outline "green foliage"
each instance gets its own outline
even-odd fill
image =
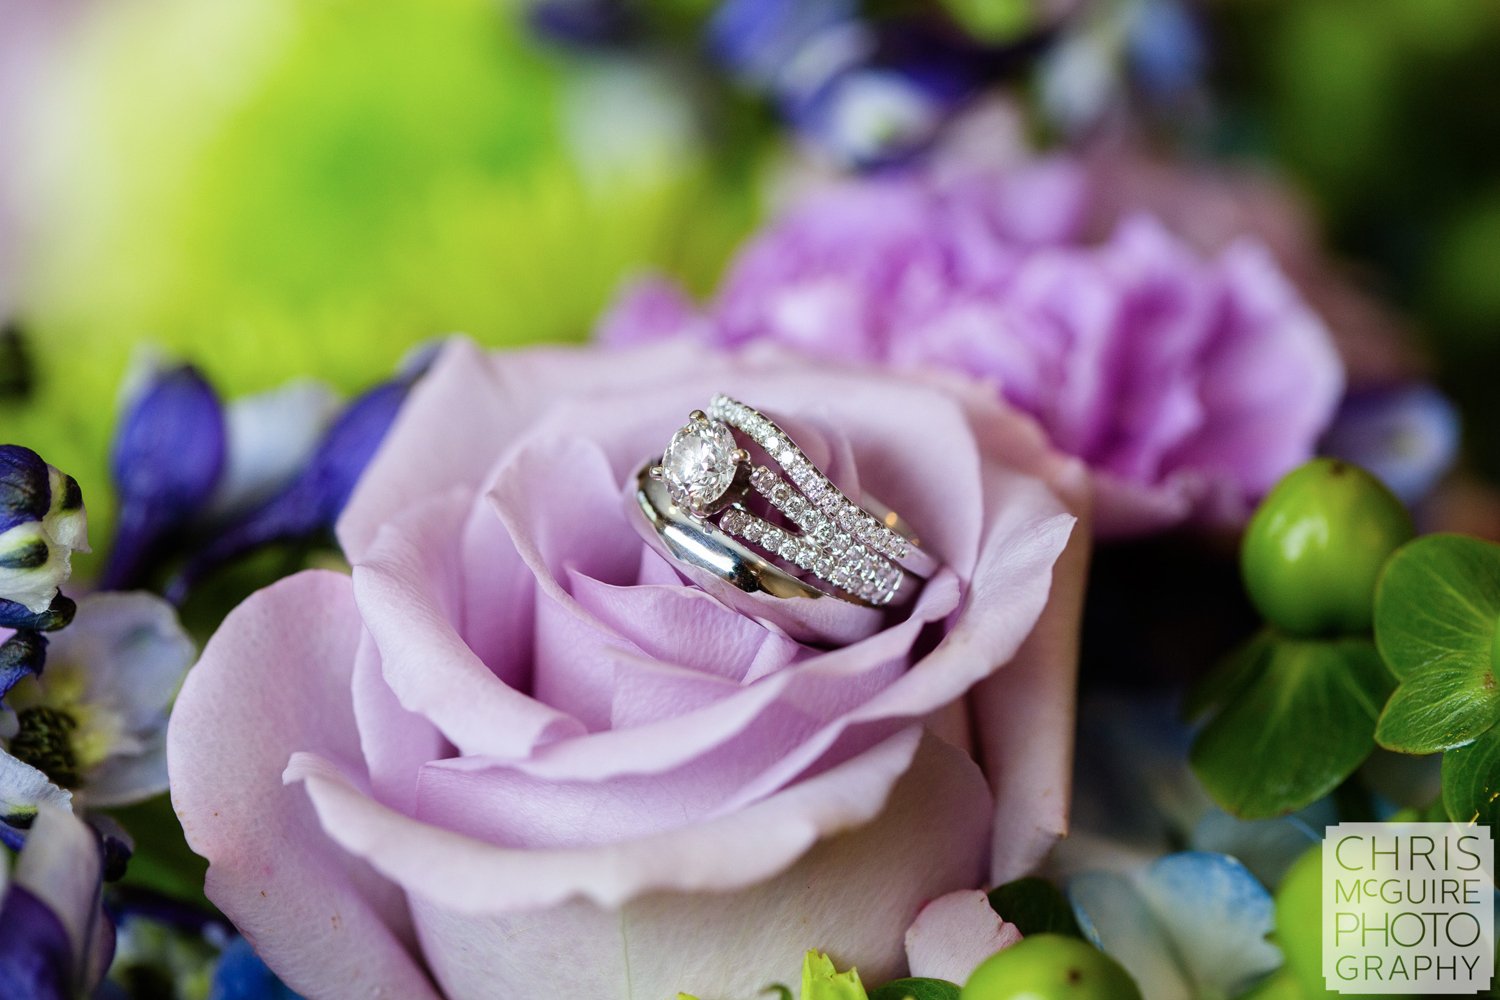
[[[1252,819],[1282,815],[1300,809],[1329,793],[1354,771],[1373,750],[1376,718],[1394,683],[1369,640],[1357,639],[1292,639],[1267,630],[1255,638],[1204,679],[1188,702],[1197,713],[1213,715],[1195,740],[1190,756],[1192,767],[1211,795],[1229,812]]]
[[[869,1000],[855,968],[840,974],[828,956],[816,951],[809,951],[805,957],[802,975],[801,1000]]]
[[[1461,746],[1476,739],[1500,721],[1500,694],[1495,669],[1497,625],[1500,621],[1500,546],[1458,535],[1432,535],[1405,546],[1392,559],[1380,583],[1375,604],[1375,634],[1380,653],[1401,683],[1382,715],[1376,735],[1383,746],[1409,753],[1426,753]]]
[[[415,342],[456,330],[500,346],[583,338],[626,274],[658,267],[705,288],[753,217],[754,149],[743,150],[732,173],[704,149],[683,148],[632,173],[602,174],[582,163],[563,123],[578,83],[528,41],[503,7],[484,0],[389,0],[372,7],[342,0],[311,5],[295,0],[162,1],[102,8],[72,61],[56,115],[71,127],[49,131],[45,158],[56,165],[32,206],[46,225],[29,247],[21,316],[37,366],[36,391],[28,402],[0,401],[6,439],[30,446],[78,478],[88,500],[96,552],[108,547],[110,497],[105,467],[117,389],[132,346],[146,339],[200,365],[227,396],[270,387],[293,375],[316,374],[351,392],[383,378]]]
[[[1473,743],[1447,751],[1443,756],[1442,772],[1443,804],[1449,817],[1456,822],[1485,824],[1493,828],[1500,826],[1500,725],[1492,728]]]
[[[1003,919],[1017,927],[1023,935],[1054,933],[1078,937],[1082,936],[1071,906],[1060,889],[1048,880],[1038,877],[1027,877],[1006,883],[989,892],[989,904]]]
[[[926,978],[904,978],[885,984],[870,993],[869,1000],[959,1000],[961,987],[948,981]]]

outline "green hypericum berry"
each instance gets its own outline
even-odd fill
[[[1372,475],[1351,463],[1330,459],[1315,459],[1292,471],[1275,486],[1256,511],[1247,528],[1241,547],[1242,574],[1250,597],[1267,621],[1290,634],[1303,637],[1355,635],[1371,628],[1374,592],[1382,567],[1392,552],[1415,534],[1410,515],[1396,497]]]
[[[1126,971],[1110,957],[1081,939],[1057,934],[1038,934],[1027,937],[993,956],[978,967],[963,988],[960,1000],[1141,1000],[1141,992]]]

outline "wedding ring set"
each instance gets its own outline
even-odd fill
[[[904,602],[937,565],[919,546],[911,530],[899,516],[868,495],[859,504],[847,497],[772,418],[743,403],[719,394],[705,411],[697,410],[673,435],[660,458],[649,461],[637,472],[635,500],[648,535],[693,578],[723,580],[744,591],[782,598],[832,597],[857,605],[880,608]],[[766,458],[757,462],[750,448]]]

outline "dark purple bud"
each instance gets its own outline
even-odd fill
[[[124,876],[128,863],[134,852],[135,846],[133,839],[121,824],[111,816],[98,812],[89,812],[85,819],[99,838],[102,860],[102,879],[106,882],[116,882]]]
[[[627,42],[634,36],[639,26],[635,13],[624,0],[538,0],[529,7],[526,20],[532,32],[543,39],[572,47],[589,49],[614,47]]]
[[[0,646],[0,700],[21,680],[28,676],[40,675],[45,664],[47,644],[47,639],[39,633],[30,631],[17,631]]]
[[[222,534],[191,559],[169,588],[169,598],[181,601],[189,587],[207,573],[242,554],[272,542],[309,540],[330,532],[359,479],[395,419],[412,385],[412,377],[404,376],[375,387],[354,400],[330,427],[306,467],[284,490],[224,530]]]
[[[58,592],[47,609],[41,612],[32,612],[27,607],[16,602],[0,599],[0,628],[41,632],[56,631],[70,624],[76,612],[76,603]]]
[[[1368,469],[1410,507],[1423,500],[1457,459],[1462,427],[1456,406],[1431,385],[1415,383],[1350,393],[1320,445],[1322,454],[1347,460]]]
[[[226,435],[223,411],[216,393],[198,371],[189,365],[157,372],[124,413],[114,444],[111,467],[119,505],[115,543],[99,583],[100,589],[115,590],[135,587],[149,570],[152,559],[208,505],[219,479],[225,460]]]

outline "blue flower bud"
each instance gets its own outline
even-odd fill
[[[1442,476],[1451,469],[1457,457],[1461,431],[1460,418],[1454,405],[1433,386],[1415,383],[1352,393],[1343,403],[1319,450],[1324,454],[1346,460],[1366,468],[1384,482],[1408,507],[1424,499]]]
[[[154,373],[124,412],[114,443],[111,470],[119,504],[118,525],[114,545],[99,583],[101,590],[124,590],[137,585],[150,570],[152,561],[172,540],[172,536],[192,523],[210,501],[224,466],[226,433],[223,410],[215,391],[194,367],[181,366]]]
[[[74,551],[87,551],[86,514],[77,481],[46,464],[34,451],[17,445],[0,445],[0,598],[18,603],[35,613],[44,612],[71,573],[71,556]]]
[[[417,372],[382,384],[357,397],[330,426],[307,465],[284,490],[231,526],[187,563],[168,590],[169,597],[180,602],[193,582],[237,556],[272,542],[310,540],[330,531],[400,409]]]
[[[0,628],[46,632],[55,631],[66,627],[72,620],[76,612],[76,603],[58,592],[53,598],[48,607],[40,612],[34,612],[24,605],[0,598]]]

